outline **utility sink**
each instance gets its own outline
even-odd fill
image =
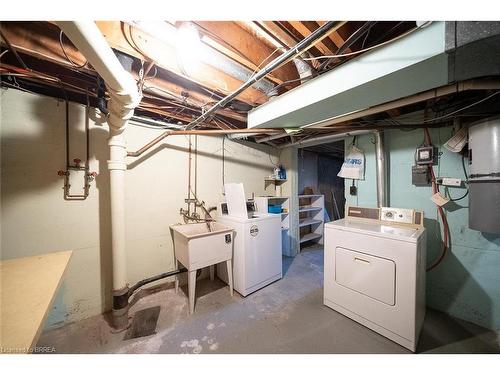
[[[169,226],[173,232],[175,258],[183,264],[188,270],[193,269],[200,269],[232,258],[233,240],[233,229],[227,226],[217,222],[209,222],[210,232],[206,223],[200,223]]]
[[[210,266],[210,276],[213,281],[214,275],[214,265],[222,262],[226,262],[229,279],[230,294],[233,295],[232,280],[232,261],[234,229],[218,222],[211,222],[207,223],[202,223],[170,225],[174,246],[174,255],[177,263],[181,263],[188,271],[189,306],[191,315],[194,311],[196,270]],[[178,278],[176,278],[176,290],[178,290]]]

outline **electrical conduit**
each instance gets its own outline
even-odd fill
[[[129,119],[133,116],[134,110],[140,102],[141,98],[135,81],[131,74],[124,69],[94,22],[90,21],[75,22],[71,21],[57,22],[57,24],[104,80],[110,95],[108,106],[109,113],[108,122],[110,133],[109,141],[110,157],[108,161],[108,168],[110,172],[111,226],[112,242],[113,286],[113,326],[117,329],[127,328],[128,322],[128,305],[129,289],[127,283],[126,267],[125,204],[125,172],[127,168],[125,160],[127,153],[124,133]]]
[[[377,207],[388,207],[387,190],[387,166],[386,155],[383,131],[378,130],[373,134],[375,134],[376,156],[376,175],[377,197]]]

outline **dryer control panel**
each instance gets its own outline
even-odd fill
[[[376,208],[372,208],[353,206],[347,206],[347,213],[346,217],[361,220],[377,221],[383,224],[394,224],[407,225],[420,228],[423,227],[423,221],[424,217],[422,211],[418,211],[413,209],[386,207]]]
[[[390,208],[392,207],[381,207],[381,215],[380,220],[385,221],[399,223],[414,224],[414,217],[415,209]]]

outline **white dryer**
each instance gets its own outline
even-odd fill
[[[325,224],[324,304],[409,349],[415,352],[425,313],[425,287],[426,233],[423,227],[423,213],[415,210],[390,208],[368,208],[347,206],[347,218]]]

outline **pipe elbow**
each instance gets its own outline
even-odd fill
[[[109,126],[118,131],[123,131],[128,121],[134,114],[134,110],[139,104],[142,98],[138,91],[132,76],[130,74],[131,84],[126,85],[129,87],[124,87],[124,90],[117,91],[108,86],[108,90],[110,95],[110,100],[108,104],[109,116],[108,122]]]

